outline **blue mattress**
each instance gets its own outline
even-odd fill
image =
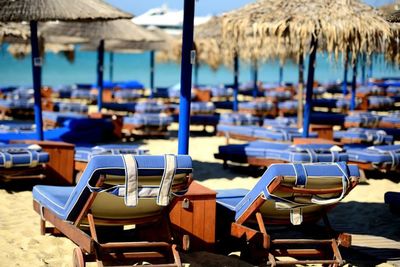
[[[43,152],[40,147],[36,145],[16,144],[4,145],[0,145],[0,168],[28,167],[34,167],[40,164],[49,162],[49,155],[47,152]]]
[[[91,187],[94,187],[100,176],[105,174],[124,177],[125,175],[125,163],[123,157],[119,155],[100,155],[95,157],[89,162],[78,183],[75,187],[48,186],[42,185],[35,186],[32,191],[33,197],[40,205],[49,209],[57,216],[61,219],[69,221],[74,221],[90,196]],[[138,175],[143,178],[147,177],[162,176],[164,171],[164,156],[134,156],[138,169]],[[192,172],[192,162],[190,157],[186,155],[178,155],[176,158],[176,174],[188,174]],[[148,188],[140,188],[139,189],[145,190]],[[140,191],[138,196],[141,197]]]
[[[111,110],[118,111],[135,112],[136,108],[136,104],[135,102],[123,103],[108,102],[104,102],[102,107]]]
[[[314,124],[318,124],[335,125],[342,125],[344,124],[345,116],[346,115],[338,113],[320,112],[312,112],[310,116],[310,122]]]
[[[110,155],[127,154],[140,155],[147,154],[148,150],[142,148],[138,145],[112,144],[103,145],[92,147],[75,147],[75,155],[74,157],[75,161],[87,162],[94,156],[101,155],[105,155],[109,154]]]
[[[393,211],[395,211],[400,212],[400,192],[386,192],[384,196],[384,200],[386,204],[389,204]]]
[[[264,119],[263,124],[264,127],[269,127],[267,128],[273,127],[271,128],[278,127],[296,127],[297,125],[297,117],[277,117],[274,119],[270,119],[268,118]]]
[[[400,168],[400,145],[385,145],[381,146],[373,146],[369,147],[355,146],[346,146],[346,148],[350,161],[358,162],[363,163],[370,163],[374,165],[379,166],[385,165],[386,166],[390,166],[392,170],[396,170],[396,169]]]
[[[31,132],[35,129],[35,125],[31,123],[20,122],[8,121],[1,121],[0,124],[0,133],[16,133]]]
[[[394,113],[384,116],[382,116],[380,121],[383,123],[391,125],[393,125],[393,129],[395,127],[399,127],[400,125],[400,113]]]
[[[136,80],[127,80],[129,81],[116,82],[117,86],[122,89],[140,89],[140,90],[145,88],[143,84],[140,82]]]
[[[346,181],[350,177],[359,177],[359,172],[357,166],[351,165],[348,166],[342,163],[314,163],[310,164],[274,164],[269,167],[254,187],[250,190],[239,189],[227,190],[217,190],[217,204],[222,206],[234,212],[235,216],[235,220],[238,220],[250,207],[262,193],[267,201],[272,200],[278,203],[285,204],[287,210],[294,207],[305,207],[318,204],[307,204],[294,202],[291,196],[285,197],[278,197],[268,192],[267,187],[278,177],[296,177],[296,184],[306,185],[308,179],[315,177],[329,181],[333,177],[342,177],[342,180]],[[329,205],[335,204],[342,199],[338,198]],[[298,174],[299,169],[304,173],[302,175]]]
[[[279,102],[278,104],[278,108],[281,109],[287,110],[291,111],[296,112],[298,107],[298,101],[296,100],[287,100],[289,101]]]
[[[96,100],[96,95],[91,93],[91,91],[86,89],[76,89],[71,92],[71,98],[83,99],[88,100]]]
[[[192,102],[191,105],[191,114],[211,114],[215,113],[215,105],[211,102]]]
[[[260,119],[250,114],[244,113],[246,114],[238,113],[224,113],[222,114],[221,114],[219,123],[221,124],[234,125],[242,125],[240,126],[247,125],[258,125],[260,121]]]
[[[360,141],[364,143],[368,143],[377,145],[382,144],[392,144],[394,139],[393,136],[387,134],[385,131],[372,129],[356,128],[350,128],[345,131],[334,131],[334,139],[335,139],[339,140],[344,138],[349,139],[353,139],[356,141]]]
[[[33,109],[34,104],[33,101],[27,100],[8,100],[0,99],[0,107],[11,109]]]
[[[212,97],[229,97],[233,95],[233,90],[231,88],[219,87],[211,87],[211,93]]]
[[[73,119],[81,119],[88,118],[88,115],[72,112],[56,112],[48,111],[44,111],[43,110],[42,115],[43,120],[53,121],[59,125],[62,125],[65,121]]]
[[[394,101],[392,98],[383,96],[370,96],[369,98],[368,96],[369,107],[370,109],[389,108],[393,107],[394,105]]]
[[[252,157],[279,160],[290,162],[330,162],[347,161],[348,157],[345,151],[331,145],[327,144],[294,145],[283,143],[259,141],[255,141],[247,144],[219,146],[219,154],[229,160],[236,162],[235,158],[239,158],[239,162],[243,162],[243,158]]]
[[[336,104],[338,100],[336,99],[331,99],[322,98],[318,99],[313,99],[312,102],[312,106],[315,107],[323,107],[331,109],[337,107]]]
[[[233,108],[233,102],[229,101],[213,101],[214,104],[217,109],[223,109],[232,110]]]
[[[264,96],[265,94],[265,97],[274,99],[275,100],[280,101],[287,100],[291,99],[292,95],[293,94],[289,91],[282,91],[268,90],[270,91],[265,91]]]
[[[126,125],[133,124],[131,125],[144,126],[167,126],[171,124],[173,120],[174,119],[170,116],[164,113],[135,113],[137,114],[133,114],[133,116],[129,117],[124,117],[123,120],[123,124]]]
[[[143,95],[138,92],[134,90],[120,90],[113,92],[113,94],[114,98],[124,100],[128,100],[140,98]]]
[[[262,112],[265,111],[270,111],[274,109],[275,107],[275,105],[271,102],[240,102],[238,106],[239,110],[242,109],[258,111]]]

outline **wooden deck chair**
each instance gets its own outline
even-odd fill
[[[218,215],[217,220],[218,224],[224,224],[218,220],[231,217],[230,228],[230,235],[244,240],[247,244],[241,255],[246,254],[248,259],[263,259],[273,266],[281,264],[329,264],[337,266],[344,264],[338,245],[349,246],[352,238],[346,234],[336,235],[330,227],[326,214],[327,209],[331,208],[347,195],[350,190],[358,183],[359,175],[357,166],[343,163],[316,163],[302,164],[275,164],[270,166],[252,190],[222,190],[217,192]],[[288,226],[293,225],[296,230],[301,224],[308,225],[316,222],[322,217],[326,225],[326,236],[317,238],[289,238],[279,239],[274,236],[271,225]],[[297,260],[277,260],[282,256],[293,257]],[[283,233],[288,234],[287,227]],[[312,233],[318,232],[314,227]]]
[[[171,155],[158,156],[136,155],[126,154],[122,155],[100,155],[92,158],[75,187],[44,186],[40,185],[33,187],[33,204],[35,211],[41,215],[41,233],[63,234],[80,247],[74,250],[74,266],[85,266],[86,261],[97,261],[100,266],[104,264],[140,264],[144,262],[166,266],[181,266],[180,259],[175,246],[171,244],[171,236],[168,225],[165,206],[169,204],[170,197],[187,189],[192,171],[192,162],[189,156],[181,155],[177,156]],[[55,228],[46,227],[46,222],[51,223]],[[126,228],[133,225],[135,229],[127,230]]]

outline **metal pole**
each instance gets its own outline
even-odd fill
[[[155,66],[155,62],[154,57],[155,53],[153,49],[151,52],[150,50],[150,98],[153,98],[154,88],[154,82]]]
[[[41,73],[42,59],[39,53],[39,42],[37,32],[37,21],[30,21],[31,41],[31,45],[32,53],[31,51],[32,67],[33,82],[34,96],[34,116],[36,128],[36,138],[39,140],[44,140],[43,129],[42,111],[41,98]]]
[[[344,97],[347,93],[347,88],[348,66],[348,51],[347,49],[344,55],[344,74],[342,86],[342,91]]]
[[[109,76],[110,82],[113,82],[113,71],[114,57],[114,53],[112,52],[110,52],[109,57]]]
[[[318,44],[318,40],[312,34],[311,43],[311,53],[309,56],[309,60],[308,75],[307,79],[306,96],[306,100],[304,108],[303,130],[303,137],[309,137],[310,116],[312,111],[312,99],[313,91],[314,75],[315,69],[316,55]]]
[[[238,55],[236,52],[234,55],[234,75],[233,94],[233,111],[236,112],[238,111],[238,98],[239,80],[239,60]]]
[[[283,84],[283,66],[284,65],[280,64],[279,69],[279,86],[282,86]]]
[[[98,100],[98,110],[100,113],[103,105],[103,75],[104,55],[104,40],[100,40],[100,42],[98,48],[98,52],[97,71],[97,81],[98,97],[97,102]]]
[[[192,65],[195,59],[192,55],[193,39],[195,0],[184,0],[183,30],[182,37],[182,49],[181,72],[181,79],[180,83],[181,87],[180,94],[179,119],[178,142],[178,154],[188,154],[189,148],[190,120],[191,87],[192,87],[191,81],[192,77]]]
[[[302,51],[299,56],[299,68],[298,87],[298,112],[297,116],[298,120],[298,127],[300,128],[303,124],[303,112],[304,86],[304,57]]]
[[[253,98],[256,98],[258,95],[258,83],[257,85],[258,77],[258,67],[257,60],[254,60],[253,65],[252,75],[253,81]]]
[[[353,70],[352,82],[351,97],[350,106],[350,110],[355,110],[356,106],[356,95],[357,77],[357,63],[358,65],[357,55],[354,55]]]

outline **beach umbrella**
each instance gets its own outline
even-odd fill
[[[103,70],[104,60],[105,42],[113,40],[122,40],[134,42],[144,42],[142,43],[161,40],[155,35],[142,27],[135,24],[130,20],[124,19],[119,20],[105,21],[99,21],[90,23],[72,22],[63,22],[48,24],[42,31],[44,36],[70,36],[83,37],[93,41],[95,43],[97,43],[97,53],[98,57],[97,62],[97,68],[98,110],[100,112],[103,105],[103,101],[102,97],[103,93]]]
[[[34,101],[35,99],[34,109],[37,138],[43,141],[43,130],[42,113],[40,89],[41,89],[41,70],[42,60],[39,54],[38,34],[37,25],[38,21],[64,20],[68,21],[75,20],[84,20],[88,21],[97,20],[103,20],[123,18],[132,18],[130,14],[121,11],[99,0],[43,0],[39,1],[35,0],[0,0],[0,22],[29,22],[30,27],[32,52],[31,54],[32,60],[32,69],[34,93]]]
[[[337,55],[341,52],[349,51],[353,54],[364,52],[371,53],[382,47],[383,42],[390,34],[389,25],[377,10],[357,0],[340,0],[336,1],[324,0],[294,0],[290,1],[280,0],[260,0],[234,12],[230,12],[224,16],[222,25],[223,39],[228,48],[232,50],[240,49],[251,39],[260,46],[272,36],[279,37],[278,47],[282,43],[290,47],[296,44],[304,48],[309,47],[309,62],[306,95],[306,102],[304,108],[303,134],[306,138],[309,133],[310,116],[312,108],[311,103],[314,75],[315,62],[318,44],[326,51]]]

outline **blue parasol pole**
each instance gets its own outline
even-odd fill
[[[113,82],[113,73],[114,57],[114,53],[112,52],[110,52],[109,57],[109,78],[110,82]]]
[[[283,66],[281,63],[279,66],[279,86],[282,86],[283,84]]]
[[[103,105],[103,75],[104,55],[104,40],[100,40],[98,48],[98,50],[97,73],[97,81],[98,97],[97,102],[98,100],[98,110],[100,113]]]
[[[309,133],[310,119],[312,108],[312,101],[313,89],[314,77],[316,58],[316,54],[318,45],[318,41],[314,35],[312,35],[311,42],[311,53],[309,56],[308,77],[307,76],[306,98],[304,109],[303,124],[303,137],[309,137]]]
[[[155,65],[155,61],[154,59],[155,53],[153,49],[151,52],[150,50],[150,98],[153,98],[154,88],[154,83]]]
[[[182,37],[182,48],[181,71],[181,79],[180,83],[181,87],[180,94],[179,117],[178,144],[178,154],[188,154],[189,148],[190,120],[191,87],[192,87],[191,81],[192,77],[192,65],[195,59],[192,55],[193,41],[194,16],[195,6],[195,0],[184,0],[183,30]]]
[[[237,52],[235,52],[233,61],[234,65],[234,75],[233,94],[233,111],[236,112],[238,111],[238,98],[239,80],[239,60]]]
[[[347,49],[344,55],[344,74],[342,86],[342,91],[344,97],[347,93],[347,88],[348,72],[348,52]]]
[[[253,83],[253,98],[256,98],[258,95],[258,83],[257,85],[258,77],[258,67],[257,60],[254,60],[253,63],[252,73]]]
[[[31,45],[32,53],[31,51],[32,65],[33,84],[34,94],[34,116],[36,128],[37,140],[44,140],[43,129],[42,111],[41,98],[41,70],[42,60],[39,54],[39,44],[37,30],[37,21],[30,21],[31,41]]]
[[[356,98],[357,74],[357,63],[358,65],[357,55],[353,55],[355,56],[353,64],[353,69],[352,84],[351,97],[350,106],[350,110],[355,110],[356,106]]]

